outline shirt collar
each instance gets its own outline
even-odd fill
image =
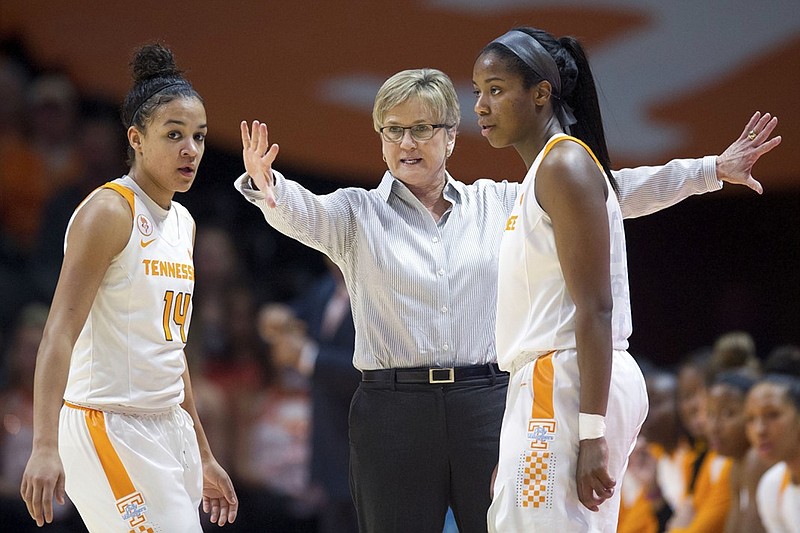
[[[387,202],[391,194],[399,195],[399,190],[409,191],[402,182],[396,178],[387,170],[376,190],[382,199]],[[444,198],[453,203],[457,203],[460,201],[464,184],[454,179],[450,174],[446,172],[446,182],[443,191]]]

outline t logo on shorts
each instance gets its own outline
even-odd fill
[[[117,502],[117,507],[123,520],[127,521],[130,527],[134,528],[138,525],[143,525],[147,520],[145,514],[147,510],[143,497],[140,492],[135,492]],[[140,527],[141,532],[147,531]]]
[[[516,507],[544,508],[551,509],[553,504],[555,475],[554,471],[556,460],[555,454],[549,450],[549,444],[555,439],[556,423],[554,419],[531,418],[528,423],[527,438],[530,442],[530,450],[522,453],[519,457],[516,488]]]
[[[550,442],[554,440],[556,429],[556,421],[553,419],[530,419],[528,424],[527,437],[530,442],[530,448],[536,450],[548,450]]]

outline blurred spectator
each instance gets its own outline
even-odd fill
[[[196,231],[195,256],[196,263],[196,274],[204,286],[205,298],[212,294],[215,298],[220,294],[225,292],[231,284],[241,279],[245,274],[245,268],[240,258],[235,244],[228,231],[215,225],[198,223]]]
[[[763,365],[765,374],[785,374],[800,378],[800,347],[791,344],[779,346],[773,349],[765,360]]]
[[[63,257],[64,239],[67,224],[75,209],[94,189],[102,184],[125,174],[126,145],[123,141],[126,137],[116,109],[112,105],[97,101],[91,104],[82,114],[77,143],[79,171],[75,181],[54,192],[42,211],[42,217],[31,264],[30,272],[39,297],[47,300],[51,299],[59,274]]]
[[[633,452],[623,481],[618,532],[623,533],[648,533],[665,530],[666,524],[683,498],[685,489],[685,466],[690,459],[690,447],[679,423],[677,409],[677,379],[673,373],[663,369],[643,365],[650,409]]]
[[[75,139],[76,123],[79,106],[79,95],[73,84],[64,74],[50,73],[41,75],[26,85],[19,69],[12,63],[1,63],[6,81],[0,85],[4,94],[0,94],[0,100],[9,100],[1,107],[0,120],[0,221],[4,232],[20,257],[27,259],[35,243],[45,202],[57,191],[74,182],[79,175],[80,161]],[[20,90],[27,96],[27,101],[20,97]]]
[[[202,347],[202,367],[207,376],[226,390],[235,389],[250,383],[257,387],[261,383],[264,348],[255,327],[256,304],[249,290],[250,284],[230,234],[220,227],[197,224],[194,253],[196,292],[193,302],[195,315],[193,321],[191,339]]]
[[[237,423],[238,427],[234,460],[238,492],[242,501],[242,513],[231,531],[262,532],[317,532],[316,516],[324,496],[310,483],[310,439],[311,405],[308,381],[284,354],[275,353],[274,362],[278,373],[260,389],[238,391],[236,403]],[[291,311],[282,304],[273,304],[274,318],[281,321],[279,314],[288,317],[294,326],[302,329],[304,325],[293,317]]]
[[[28,513],[19,491],[23,473],[32,448],[33,432],[33,382],[36,357],[49,309],[43,304],[34,303],[26,306],[21,313],[11,336],[8,351],[9,380],[7,385],[0,393],[0,414],[2,421],[0,432],[0,518],[4,531],[19,533],[40,531]],[[62,533],[86,531],[72,504],[67,500],[65,505],[54,505],[54,522],[48,526],[48,531]]]
[[[194,261],[196,268],[196,293],[194,299],[194,313],[191,337],[202,351],[198,363],[206,377],[224,390],[229,403],[246,390],[257,390],[274,374],[270,362],[264,355],[266,347],[258,334],[256,324],[257,304],[250,289],[252,285],[245,274],[228,232],[217,227],[198,227],[196,239]]]
[[[27,93],[30,111],[29,134],[32,144],[45,166],[47,185],[50,190],[59,190],[74,183],[80,172],[80,158],[75,133],[77,129],[80,104],[80,97],[77,89],[66,73],[56,72],[46,72],[36,77],[31,83]]]
[[[355,332],[348,294],[341,271],[325,256],[326,272],[292,303],[291,309],[269,306],[262,315],[261,329],[273,348],[273,354],[286,364],[296,368],[311,380],[312,415],[311,448],[311,481],[322,490],[325,498],[319,519],[319,533],[358,533],[356,512],[349,490],[349,452],[348,419],[350,403],[362,377],[352,364],[355,341]]]
[[[24,95],[28,81],[26,72],[22,65],[11,59],[0,56],[0,295],[0,331],[5,330],[14,319],[32,294],[27,279],[26,264],[27,254],[35,236],[38,222],[38,208],[44,200],[47,191],[44,184],[44,165],[25,138],[24,129],[27,119]]]
[[[684,496],[685,486],[684,465],[688,463],[691,449],[687,434],[680,423],[677,404],[677,376],[669,371],[661,369],[645,374],[650,408],[641,432],[649,444],[648,448],[657,459],[657,475],[662,496],[670,510],[666,512],[666,519],[670,516],[672,511],[679,503]],[[662,527],[667,520],[662,518]]]
[[[765,377],[749,391],[746,402],[747,433],[751,443],[762,459],[775,464],[760,478],[757,489],[757,501],[758,511],[766,531],[770,533],[800,532],[800,379],[789,375],[773,374]]]
[[[202,371],[202,350],[198,349],[197,343],[188,343],[184,349],[191,376],[193,394],[196,408],[202,422],[206,436],[218,462],[228,473],[233,471],[232,455],[231,418],[232,405],[230,406],[224,390],[206,376]],[[202,522],[204,528],[208,525],[215,525],[210,522]]]
[[[752,375],[752,369],[745,366],[737,369],[725,371],[718,374],[709,388],[707,400],[707,431],[710,448],[720,455],[731,459],[730,489],[731,503],[725,525],[724,533],[756,533],[764,530],[759,518],[756,506],[756,488],[761,475],[772,465],[760,460],[755,450],[751,448],[746,434],[745,419],[745,402],[747,394],[758,379]]]
[[[706,350],[700,350],[684,359],[679,366],[677,388],[679,422],[686,431],[690,448],[686,456],[688,460],[684,466],[684,488],[683,495],[667,525],[667,531],[675,533],[722,531],[731,501],[729,486],[731,461],[710,450],[707,443],[706,396],[707,392],[706,385],[708,379],[712,353]]]
[[[21,65],[10,59],[0,60],[0,232],[3,248],[0,252],[9,260],[26,256],[35,238],[38,227],[40,209],[49,192],[46,181],[46,166],[31,142],[27,138],[27,127],[31,122],[25,98],[28,87],[27,74]]]
[[[273,377],[275,373],[266,355],[266,348],[256,329],[256,306],[245,271],[228,232],[218,227],[199,224],[196,230],[194,257],[196,286],[193,298],[193,317],[187,349],[187,356],[198,373],[192,376],[206,393],[206,399],[198,399],[198,404],[203,404],[212,418],[208,423],[204,417],[204,427],[214,420],[219,422],[205,429],[221,464],[233,470],[236,444],[241,427],[240,420],[246,420],[246,416],[238,411],[237,406],[263,388]]]
[[[742,331],[733,331],[720,336],[713,345],[711,359],[709,363],[709,374],[714,375],[725,370],[745,368],[755,375],[760,371],[760,363],[757,354],[754,340],[750,334]]]
[[[620,511],[617,529],[617,533],[657,533],[662,530],[657,514],[666,506],[658,483],[657,474],[658,459],[648,448],[647,439],[640,434],[637,439],[634,449],[630,455],[628,467],[623,478]]]

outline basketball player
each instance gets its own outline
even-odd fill
[[[172,200],[174,193],[190,189],[205,149],[206,112],[201,98],[177,68],[170,50],[158,44],[139,48],[132,63],[134,82],[121,111],[127,130],[130,172],[94,191],[78,206],[66,230],[64,263],[37,358],[34,397],[34,445],[20,489],[31,516],[40,526],[53,520],[53,499],[63,503],[65,489],[90,531],[108,533],[201,532],[198,509],[201,500],[212,521],[221,525],[236,520],[238,504],[231,480],[213,457],[195,408],[184,351],[190,321],[194,280],[192,257],[195,225],[186,209]]]
[[[616,532],[619,504],[618,487],[648,407],[644,380],[635,360],[626,352],[631,323],[623,218],[609,161],[593,78],[580,43],[569,37],[558,40],[544,31],[520,27],[501,36],[485,47],[474,64],[475,109],[482,132],[494,148],[513,146],[529,168],[507,221],[499,252],[496,333],[497,358],[501,369],[510,372],[506,406],[501,428],[499,461],[488,519],[488,531],[569,531]]]

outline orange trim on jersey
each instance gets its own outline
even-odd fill
[[[66,406],[84,411],[87,427],[92,441],[115,498],[117,501],[136,492],[133,484],[124,466],[108,436],[105,425],[105,417],[103,412],[65,402]]]
[[[601,164],[596,156],[586,143],[581,140],[577,138],[572,136],[566,135],[553,139],[545,146],[544,151],[542,158],[543,159],[556,144],[561,141],[570,140],[577,143],[583,147],[589,154],[593,158],[595,162],[601,170],[601,171],[605,172]]]
[[[552,357],[555,352],[549,352],[535,361],[533,372],[533,402],[531,418],[538,419],[550,419],[554,418],[553,391],[554,371]]]
[[[102,188],[110,189],[115,191],[124,197],[127,201],[130,207],[132,214],[135,213],[135,209],[134,192],[130,189],[124,186],[112,182],[108,182],[101,187]]]
[[[791,472],[787,463],[785,466],[786,469],[780,485],[777,501],[777,507],[779,514],[782,513],[782,509],[785,497],[785,492],[787,488],[791,481]]]
[[[789,468],[787,464],[786,468],[785,473],[782,480],[780,488],[780,495],[782,496],[786,489],[790,483],[791,477],[791,473]]]

